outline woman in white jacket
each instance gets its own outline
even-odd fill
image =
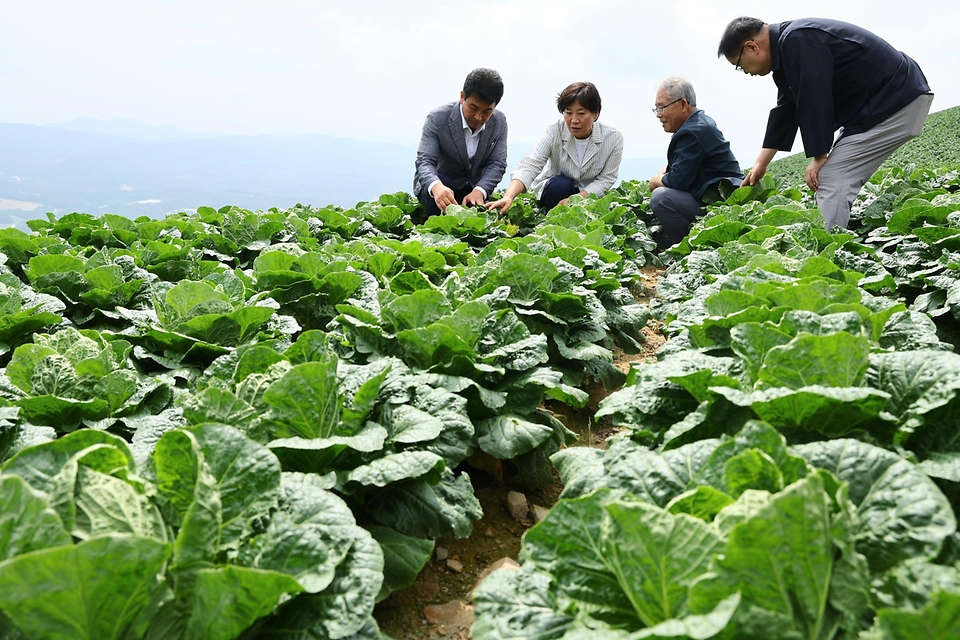
[[[488,208],[504,211],[508,210],[516,196],[528,189],[536,194],[539,204],[546,210],[565,203],[570,195],[579,194],[585,197],[591,193],[601,196],[616,183],[623,150],[623,136],[616,128],[598,121],[601,108],[601,98],[594,84],[587,82],[577,82],[568,86],[557,97],[557,108],[564,117],[548,127],[544,135],[532,152],[521,161],[511,176],[511,182],[501,199],[487,204]]]

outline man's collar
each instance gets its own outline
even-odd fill
[[[470,127],[465,118],[462,111],[462,102],[459,105],[459,111],[461,116],[462,128],[470,130],[473,135],[477,135],[485,129],[486,123],[482,124],[480,128],[475,131]]]
[[[678,128],[678,131],[688,124],[698,114],[703,111],[699,108],[695,107],[688,117],[684,121]],[[675,131],[673,135],[677,134]]]
[[[780,66],[780,54],[779,50],[780,46],[779,37],[780,39],[781,26],[778,22],[769,24],[768,39],[770,50],[771,72],[775,72],[779,70]]]

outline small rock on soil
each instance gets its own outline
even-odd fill
[[[510,491],[507,495],[507,507],[510,513],[511,517],[518,521],[525,520],[529,514],[529,509],[527,500],[524,494],[514,491]]]

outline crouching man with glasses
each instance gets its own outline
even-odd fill
[[[650,207],[662,226],[662,237],[657,241],[661,249],[677,244],[685,237],[696,218],[704,214],[704,204],[701,200],[708,189],[722,181],[727,181],[735,187],[740,185],[743,178],[739,163],[732,153],[730,146],[713,119],[697,108],[696,97],[692,84],[683,78],[673,77],[662,81],[657,89],[654,112],[665,131],[673,134],[667,150],[667,163],[662,171],[651,178],[649,184],[651,191]]]

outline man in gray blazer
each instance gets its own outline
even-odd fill
[[[428,114],[423,129],[415,165],[414,194],[424,205],[427,216],[442,214],[450,204],[481,205],[487,200],[502,178],[507,164],[507,123],[504,114],[495,108],[504,94],[501,76],[493,69],[477,68],[467,75],[459,101],[440,106]]]

